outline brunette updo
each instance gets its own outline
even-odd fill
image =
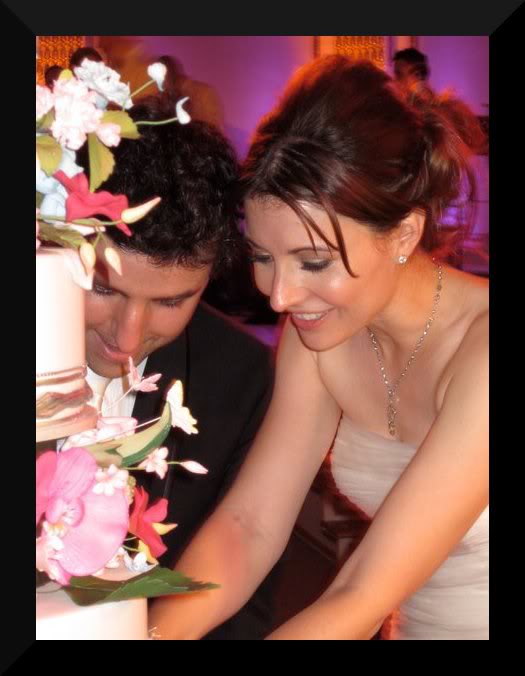
[[[389,76],[370,62],[356,62],[342,56],[328,56],[314,61],[299,70],[288,86],[278,105],[260,122],[242,169],[242,197],[277,198],[292,208],[302,220],[312,241],[311,231],[315,231],[327,244],[339,250],[346,268],[352,275],[337,215],[344,215],[385,234],[393,230],[413,210],[421,210],[425,215],[425,226],[420,245],[425,251],[434,251],[439,245],[439,221],[444,208],[457,199],[467,185],[467,197],[472,200],[475,189],[474,177],[469,165],[469,149],[451,122],[437,107],[411,106],[398,95]],[[324,209],[330,218],[336,242],[330,242],[300,205],[305,202]]]

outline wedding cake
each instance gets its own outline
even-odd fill
[[[74,73],[65,69],[51,89],[36,85],[36,446],[36,639],[41,640],[147,640],[147,597],[186,593],[216,588],[213,583],[199,582],[158,564],[158,558],[168,549],[159,538],[177,526],[164,522],[168,513],[166,497],[151,502],[147,491],[137,484],[135,471],[153,472],[164,478],[170,465],[179,464],[187,471],[204,474],[207,470],[194,461],[167,461],[168,448],[161,446],[173,427],[181,427],[187,434],[198,433],[189,409],[183,406],[183,384],[176,380],[167,391],[161,416],[138,425],[134,418],[102,418],[88,403],[93,393],[86,382],[84,290],[91,288],[97,254],[120,274],[120,257],[103,233],[112,226],[131,236],[129,225],[141,219],[160,202],[159,196],[130,208],[127,197],[98,190],[113,165],[109,148],[119,144],[121,138],[140,139],[137,123],[126,112],[132,105],[130,89],[109,66],[86,58]],[[132,390],[152,392],[162,374],[140,377],[130,357],[129,370]],[[141,89],[155,83],[161,92],[167,67],[158,62],[147,68],[150,79]],[[88,140],[89,178],[76,161],[76,153]],[[186,98],[176,103],[176,116],[165,121],[187,124],[191,119],[182,106]],[[58,453],[51,441],[66,438]],[[122,109],[105,111],[110,102]]]
[[[83,272],[77,268],[81,264],[76,252],[64,249],[40,247],[36,255],[36,433],[37,441],[46,441],[70,435],[96,426],[97,411],[86,404],[92,392],[85,381],[85,356],[84,291],[74,277]],[[77,605],[57,583],[51,582],[36,590],[36,640],[147,640],[147,600],[143,598],[85,606]],[[105,569],[103,579],[124,579],[131,574],[121,566],[118,570]]]
[[[75,268],[81,264],[76,252],[62,248],[40,247],[36,255],[36,442],[65,437],[83,430],[93,428],[96,424],[96,411],[86,403],[93,395],[85,380],[86,375],[84,325],[84,290],[74,279]]]
[[[65,591],[52,581],[37,591],[36,640],[148,640],[147,621],[147,598],[140,598],[123,601],[85,606],[76,605]],[[123,570],[105,570],[103,579],[122,579]]]

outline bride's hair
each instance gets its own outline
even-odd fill
[[[475,191],[475,179],[469,164],[470,151],[467,144],[449,118],[437,106],[420,104],[416,107],[403,100],[387,74],[368,61],[355,62],[344,56],[328,56],[314,61],[300,69],[289,84],[276,108],[262,120],[255,134],[242,170],[242,197],[277,198],[293,209],[305,225],[311,239],[313,230],[328,244],[339,250],[347,270],[352,274],[337,214],[349,217],[382,233],[391,232],[412,210],[421,210],[426,216],[424,232],[420,244],[426,251],[434,251],[440,246],[439,219],[444,209],[466,191],[468,200],[472,201]],[[336,242],[329,242],[302,206],[306,202],[325,210],[331,221]]]

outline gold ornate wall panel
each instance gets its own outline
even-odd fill
[[[366,59],[371,61],[380,68],[385,68],[387,61],[388,36],[314,36],[315,41],[314,46],[315,55],[319,56],[327,54],[342,54],[348,56],[357,60]]]
[[[38,36],[37,47],[37,83],[44,84],[44,72],[49,66],[58,65],[64,68],[68,68],[70,55],[77,49],[86,45],[85,36]]]

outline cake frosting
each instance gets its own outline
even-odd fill
[[[149,639],[147,627],[147,598],[142,598],[83,606],[76,605],[64,590],[52,581],[36,591],[36,640],[145,640]],[[105,570],[104,579],[118,579],[123,573]]]
[[[96,426],[96,411],[85,404],[91,398],[91,391],[86,382],[84,307],[84,289],[73,279],[74,266],[79,264],[77,252],[63,249],[40,247],[36,255],[36,441],[60,438]]]

